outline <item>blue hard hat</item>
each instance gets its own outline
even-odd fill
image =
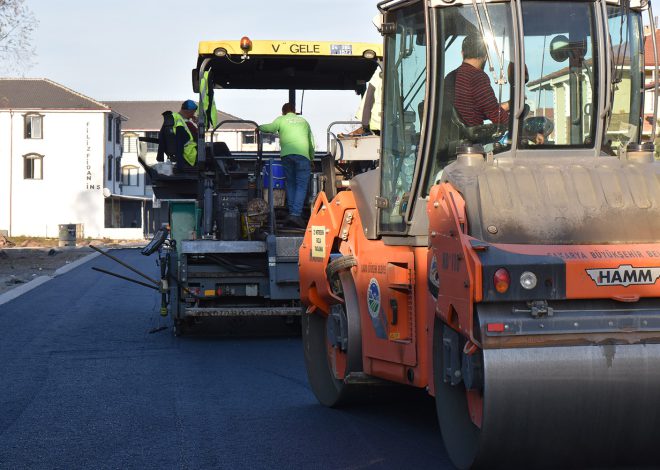
[[[189,99],[189,100],[184,101],[182,104],[181,109],[186,110],[197,110],[197,105],[194,101]]]

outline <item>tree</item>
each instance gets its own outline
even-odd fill
[[[32,66],[36,53],[32,41],[32,36],[38,25],[38,21],[33,14],[25,4],[25,0],[0,0],[0,72],[7,73],[23,73]]]

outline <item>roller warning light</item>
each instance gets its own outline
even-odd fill
[[[510,275],[508,271],[504,268],[499,268],[495,273],[493,279],[496,291],[501,294],[506,293],[509,288],[510,284]]]

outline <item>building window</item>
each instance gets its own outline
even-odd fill
[[[113,130],[113,118],[112,114],[109,114],[108,117],[107,134],[107,138],[108,142],[112,142]]]
[[[43,116],[38,114],[25,114],[24,137],[27,139],[43,139],[43,131],[42,127],[43,121]]]
[[[147,152],[157,152],[158,150],[158,143],[147,142]],[[157,131],[150,131],[145,133],[145,137],[154,139],[158,139],[159,137],[159,132]]]
[[[128,153],[136,153],[137,151],[137,137],[133,134],[125,134],[123,138],[123,152]]]
[[[116,179],[118,180],[120,179],[121,171],[121,156],[120,158],[119,156],[115,158],[115,171]]]
[[[43,155],[35,154],[28,154],[24,156],[24,179],[43,180]]]
[[[255,133],[253,132],[243,132],[242,135],[242,143],[245,144],[255,144],[256,142],[255,137]]]
[[[107,158],[107,167],[106,165],[107,171],[107,179],[108,181],[112,181],[113,169],[113,157],[114,156],[110,155]]]
[[[122,184],[125,186],[138,186],[138,168],[134,166],[127,166],[129,165],[123,167],[121,172],[122,178]]]
[[[120,142],[121,144],[121,120],[120,118],[116,118],[115,123],[116,124],[115,129],[115,143],[119,144]]]

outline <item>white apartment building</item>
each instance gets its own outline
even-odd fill
[[[132,220],[119,225],[107,224],[106,198],[119,191],[115,184],[107,185],[105,164],[109,157],[121,157],[121,116],[102,103],[47,79],[25,79],[1,78],[0,83],[0,231],[5,231],[11,236],[33,236],[58,237],[60,224],[76,224],[79,228],[78,237],[106,237],[116,239],[142,239],[141,222]]]
[[[47,79],[0,78],[0,232],[13,236],[58,237],[60,224],[77,224],[79,237],[123,239],[142,239],[167,219],[166,211],[153,208],[151,186],[137,158],[138,137],[157,137],[162,123],[162,111],[179,109],[181,101],[122,101],[102,103]],[[232,151],[256,150],[252,126],[245,124],[230,124],[217,134],[215,140],[224,140]],[[147,163],[155,163],[157,144],[147,144]],[[271,139],[265,145],[266,150],[277,150],[277,143]],[[239,120],[233,116],[220,112],[219,120]]]

